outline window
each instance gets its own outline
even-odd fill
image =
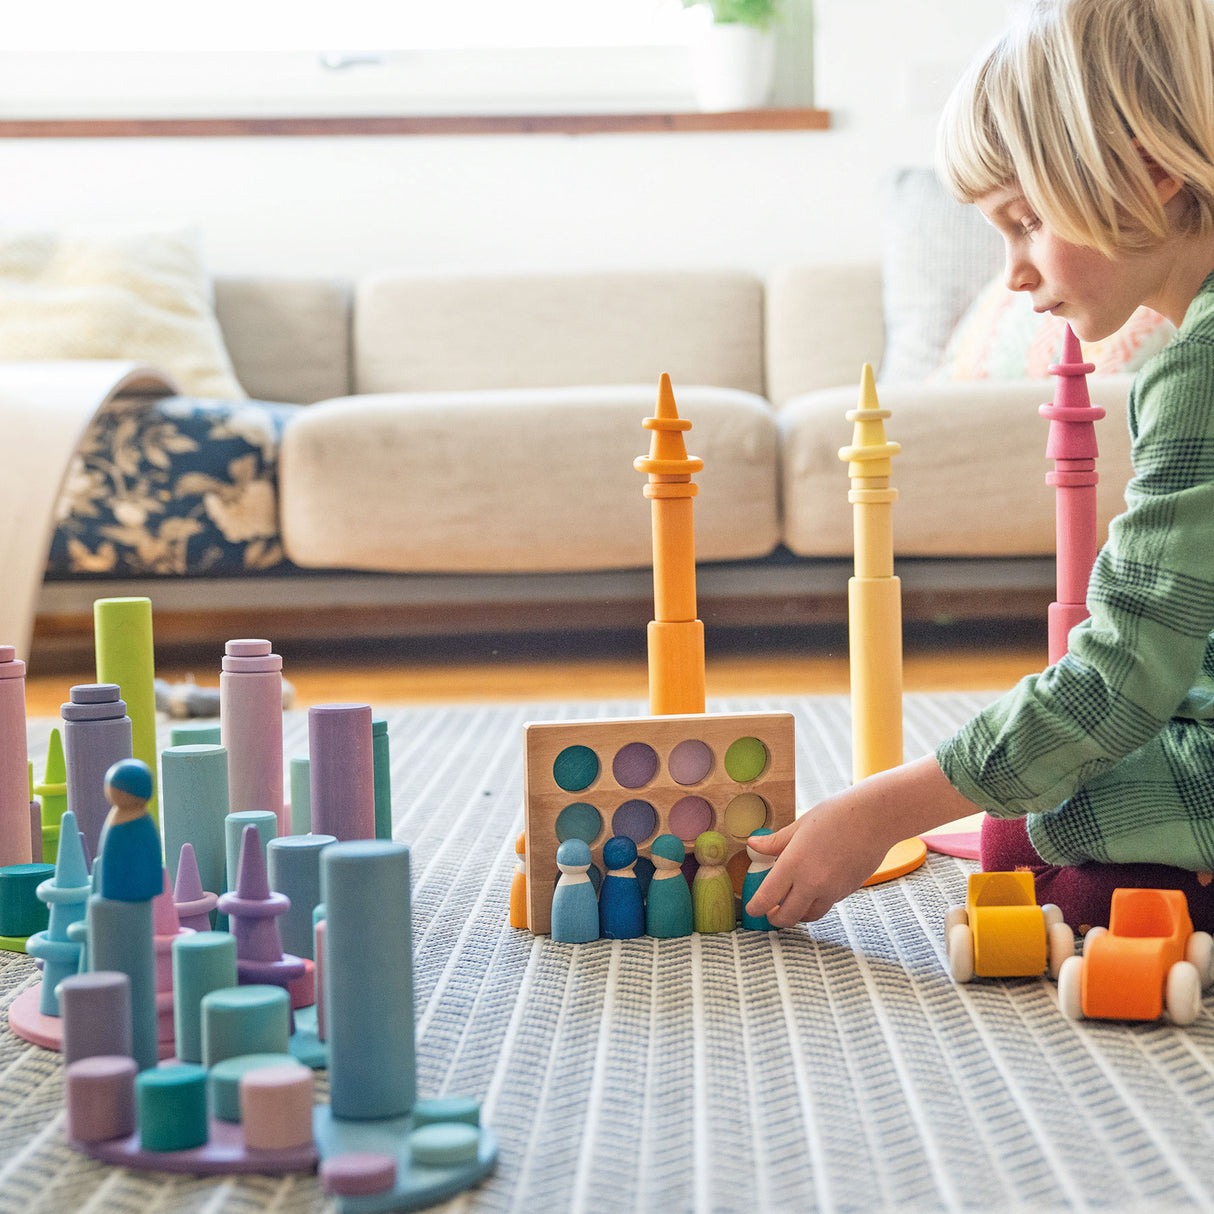
[[[214,0],[187,10],[160,0],[50,0],[9,16],[0,61],[0,110],[7,118],[253,116],[352,114],[639,111],[693,108],[688,49],[702,11],[685,11],[678,0],[342,0],[340,4],[276,0]]]

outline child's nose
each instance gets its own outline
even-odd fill
[[[1005,264],[1005,281],[1008,288],[1013,291],[1029,291],[1036,285],[1037,277],[1034,267],[1026,258],[1009,253]]]

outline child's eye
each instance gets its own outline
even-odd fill
[[[1020,227],[1023,235],[1031,235],[1040,228],[1041,224],[1039,219],[1034,216],[1027,216],[1020,221]]]

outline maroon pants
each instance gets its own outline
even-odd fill
[[[1032,871],[1039,904],[1054,903],[1060,907],[1065,923],[1079,931],[1109,923],[1111,895],[1116,888],[1179,889],[1185,893],[1195,930],[1214,932],[1214,885],[1209,874],[1198,874],[1185,869],[1153,863],[1131,864],[1086,863],[1074,866],[1058,866],[1045,863],[1030,843],[1024,818],[996,819],[988,817],[983,821],[980,839],[980,855],[983,871]]]

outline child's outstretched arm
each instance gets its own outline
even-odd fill
[[[773,926],[782,927],[823,917],[834,903],[856,890],[876,870],[890,847],[902,840],[981,810],[950,785],[933,755],[873,775],[816,805],[792,824],[769,836],[753,836],[747,843],[757,851],[779,856],[746,908],[754,916],[766,915]]]

